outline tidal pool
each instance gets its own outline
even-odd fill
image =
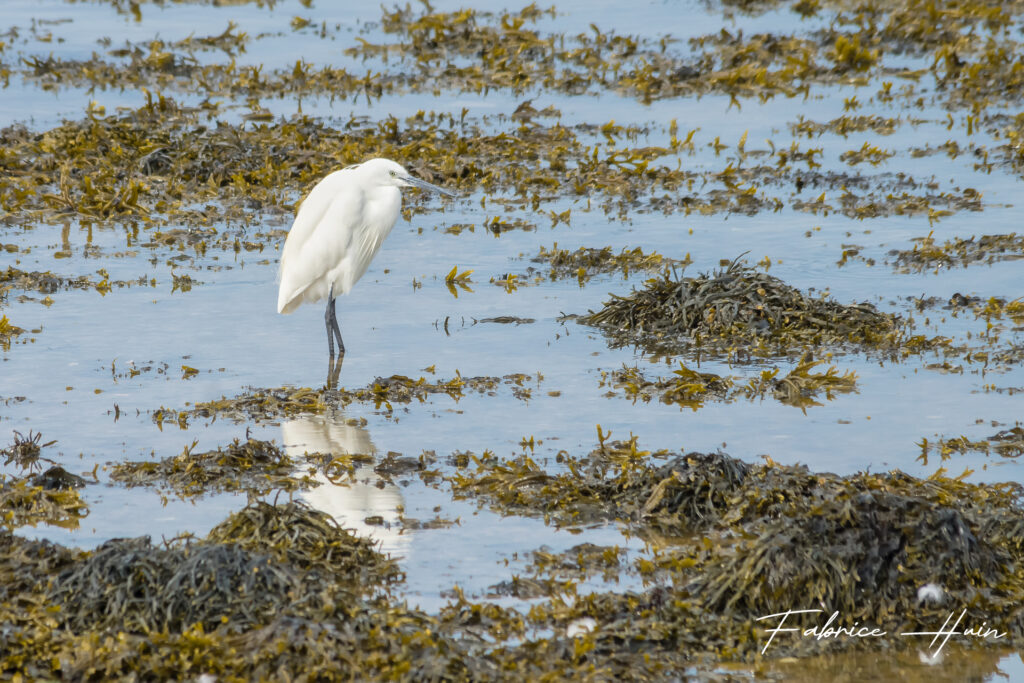
[[[307,453],[364,456],[341,481],[314,474],[320,487],[262,496],[266,501],[304,500],[394,557],[406,579],[389,590],[411,607],[436,615],[457,596],[526,611],[559,592],[518,593],[500,588],[515,577],[542,576],[530,566],[537,550],[557,554],[585,543],[621,551],[618,571],[581,577],[565,595],[637,591],[672,582],[637,571],[664,544],[612,520],[571,526],[453,495],[450,478],[463,470],[454,454],[526,456],[552,474],[611,438],[651,451],[726,453],[747,463],[773,462],[843,475],[896,470],[924,479],[942,472],[975,484],[1021,483],[1024,309],[1019,244],[963,262],[940,259],[942,245],[959,238],[1017,234],[1022,221],[1018,83],[1008,81],[978,95],[958,73],[984,61],[983,47],[960,45],[952,34],[967,27],[1015,46],[1024,6],[1008,2],[997,22],[944,19],[941,37],[880,20],[875,33],[847,2],[754,3],[723,2],[559,3],[553,9],[478,2],[478,19],[459,24],[457,1],[393,9],[288,0],[244,2],[7,1],[0,17],[0,155],[0,315],[22,331],[0,339],[0,447],[31,433],[42,433],[42,456],[90,482],[79,492],[89,511],[75,528],[43,524],[12,529],[16,535],[88,550],[116,538],[202,536],[249,502],[245,492],[185,496],[110,481],[110,463],[157,460],[251,438],[272,441],[296,459]],[[908,325],[900,347],[883,352],[844,345],[812,348],[813,359],[856,377],[856,391],[817,395],[802,410],[766,395],[690,405],[632,398],[609,378],[626,366],[650,378],[671,378],[680,366],[746,383],[771,370],[784,378],[808,350],[711,352],[690,346],[661,354],[642,344],[622,344],[576,318],[645,285],[652,272],[620,269],[581,277],[554,277],[539,252],[556,247],[634,249],[692,263],[683,272],[691,278],[739,259],[803,292],[847,304],[866,302]],[[352,154],[388,153],[425,178],[461,193],[452,201],[406,193],[404,214],[361,282],[337,306],[347,351],[337,385],[353,392],[395,375],[432,382],[489,377],[494,386],[402,401],[342,400],[327,391],[323,410],[267,415],[187,414],[193,406],[265,388],[322,388],[329,378],[321,306],[308,304],[289,317],[275,314],[277,258],[296,203],[317,177]],[[888,677],[939,679],[1024,677],[1019,651],[965,648],[962,641],[935,658],[923,644],[883,663],[862,650],[803,660],[696,663],[685,675],[748,678]],[[134,140],[144,161],[125,166],[114,148],[128,144],[97,124],[93,152],[67,158],[46,139],[74,140],[68,125],[140,119],[152,115],[153,133]],[[297,134],[278,150],[286,122],[307,121],[340,135],[327,141]],[[925,21],[917,3],[893,3],[885,17]],[[165,176],[181,156],[194,161],[183,189]],[[387,458],[421,459],[424,467],[385,468]],[[522,38],[530,32],[552,37],[549,49]],[[461,285],[444,278],[453,269],[472,272]],[[855,48],[837,42],[836,33],[864,40]],[[0,471],[11,478],[21,471],[10,461]]]

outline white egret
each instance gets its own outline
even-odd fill
[[[303,201],[287,237],[282,252],[279,273],[278,313],[289,314],[303,303],[328,299],[325,317],[330,357],[335,358],[334,340],[337,339],[339,356],[343,356],[345,351],[335,311],[335,297],[348,293],[364,274],[397,220],[401,209],[401,187],[415,187],[449,196],[453,193],[410,175],[402,166],[391,160],[378,158],[328,174],[318,183]]]

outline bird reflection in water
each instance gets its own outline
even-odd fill
[[[320,485],[300,493],[300,498],[313,507],[332,516],[341,527],[351,530],[358,535],[381,542],[381,551],[397,556],[405,556],[408,550],[409,536],[402,534],[398,510],[404,503],[400,490],[394,484],[384,481],[374,471],[372,464],[356,464],[354,478],[342,477],[334,484],[323,474],[319,472],[312,476]],[[298,457],[304,454],[317,452],[334,456],[363,454],[374,455],[376,450],[368,431],[359,425],[348,422],[342,414],[332,416],[306,416],[282,422],[282,441],[288,455]]]

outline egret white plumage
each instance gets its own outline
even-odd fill
[[[415,187],[449,196],[453,193],[410,175],[400,164],[387,159],[378,158],[328,174],[318,183],[303,201],[287,237],[282,252],[279,273],[278,313],[289,314],[303,303],[328,299],[325,317],[330,357],[335,358],[334,340],[337,339],[339,356],[343,356],[345,351],[335,312],[335,298],[348,292],[364,274],[397,220],[401,209],[401,187]]]

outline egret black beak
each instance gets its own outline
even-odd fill
[[[427,191],[433,191],[448,197],[454,197],[457,195],[450,191],[410,175],[409,175],[402,179],[411,186]]]

